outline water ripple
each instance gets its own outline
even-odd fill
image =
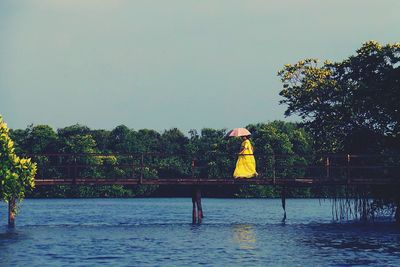
[[[204,199],[203,204],[207,216],[202,224],[191,224],[191,202],[187,199],[125,199],[75,200],[26,200],[17,219],[17,229],[9,230],[4,223],[0,228],[0,266],[190,266],[369,266],[400,266],[400,229],[389,222],[382,222],[373,224],[347,223],[332,223],[330,217],[330,206],[325,204],[320,206],[317,200],[288,200],[288,221],[284,224],[280,223],[282,212],[279,200],[246,200]],[[0,207],[0,215],[6,210]]]

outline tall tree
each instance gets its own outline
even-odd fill
[[[320,149],[327,151],[365,152],[369,150],[375,151],[386,147],[395,145],[399,146],[400,124],[400,43],[383,45],[373,41],[369,41],[356,51],[356,54],[340,62],[325,62],[320,66],[317,59],[306,59],[294,64],[288,64],[278,73],[283,83],[283,88],[279,94],[285,98],[280,102],[288,106],[285,115],[298,114],[311,131]]]

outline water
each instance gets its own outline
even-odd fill
[[[191,200],[183,198],[167,198],[163,199],[77,199],[55,200],[25,200],[22,204],[20,213],[17,218],[17,226],[15,230],[8,230],[6,226],[6,206],[3,202],[0,207],[0,266],[200,266],[390,266],[400,266],[400,229],[390,223],[368,224],[345,223],[339,224],[331,222],[330,203],[316,200],[300,200],[288,199],[287,204],[287,220],[285,224],[281,224],[282,212],[279,200],[253,199],[203,199],[205,219],[201,225],[191,225]]]

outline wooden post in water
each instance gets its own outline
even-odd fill
[[[195,224],[197,223],[197,217],[196,200],[196,191],[197,190],[193,189],[192,196],[192,203],[193,207],[192,214],[192,223]]]
[[[193,211],[192,214],[192,223],[201,223],[202,219],[204,218],[202,206],[201,201],[201,188],[199,187],[197,187],[193,189],[192,196]]]
[[[16,204],[16,200],[13,196],[13,198],[11,198],[8,204],[8,226],[12,228],[16,227],[15,226],[15,220]]]
[[[284,223],[286,219],[286,189],[285,185],[282,189],[281,194],[282,207],[284,211],[284,215],[282,221]]]
[[[201,189],[199,186],[196,190],[196,200],[198,212],[198,222],[200,223],[203,218],[204,218],[202,206],[201,201]]]

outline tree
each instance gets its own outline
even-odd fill
[[[87,167],[81,168],[75,168],[75,173],[71,174],[81,178],[92,177],[100,178],[98,177],[104,177],[100,167],[103,163],[103,160],[104,159],[94,154],[99,153],[96,147],[96,143],[90,133],[92,133],[88,127],[79,125],[78,124],[67,127],[58,130],[58,136],[60,143],[59,152],[64,153],[70,154],[64,158],[60,159],[67,164],[72,166],[77,165],[87,165]]]
[[[181,177],[186,176],[190,174],[191,159],[189,155],[187,147],[189,140],[181,131],[176,128],[172,128],[174,129],[165,130],[161,136],[161,142],[160,153],[161,151],[159,161],[155,163],[159,166],[158,170],[160,177]]]
[[[116,128],[112,130],[109,136],[109,146],[112,151],[122,153],[132,153],[131,138],[132,132],[128,127],[124,125],[121,125],[116,127]]]
[[[55,153],[57,150],[58,138],[56,133],[50,126],[46,125],[38,125],[34,126],[32,125],[27,128],[27,135],[26,139],[25,150],[29,153]]]
[[[195,174],[200,177],[204,178],[208,177],[221,178],[231,177],[234,169],[234,162],[236,158],[237,150],[240,145],[239,140],[225,138],[226,133],[226,129],[219,129],[203,128],[200,135],[194,130],[190,130],[191,137],[188,146],[188,151],[196,158],[195,167]]]
[[[383,45],[373,41],[369,41],[356,51],[356,54],[340,62],[324,62],[321,67],[316,59],[308,59],[300,61],[294,65],[288,64],[278,73],[283,83],[283,88],[279,94],[285,98],[280,102],[288,105],[285,115],[298,114],[314,137],[316,147],[320,152],[366,153],[371,154],[386,152],[385,156],[372,162],[367,158],[358,159],[358,164],[369,165],[374,165],[378,160],[389,166],[396,166],[400,160],[396,156],[400,149],[400,43]],[[386,208],[383,201],[376,201],[384,196],[386,202],[397,203],[397,219],[400,219],[400,198],[398,193],[393,193],[391,186],[373,188],[368,186],[346,189],[346,199],[351,198],[354,206],[354,214],[366,219],[368,211]],[[360,169],[352,172],[352,176],[357,175],[365,177],[369,175],[382,176],[390,176],[386,170],[372,170],[364,171]],[[389,152],[396,152],[391,156],[387,156]],[[365,204],[360,208],[359,203]],[[349,203],[345,205],[350,208]],[[345,212],[350,211],[346,208]]]
[[[317,145],[320,150],[333,152],[337,151],[358,152],[366,152],[365,149],[375,151],[382,148],[395,145],[399,148],[400,122],[400,43],[383,45],[373,41],[369,41],[356,51],[356,55],[352,56],[340,62],[335,63],[327,61],[320,67],[317,59],[308,59],[300,61],[294,65],[288,64],[278,73],[283,83],[283,88],[279,94],[285,98],[280,102],[288,105],[285,115],[298,114],[314,136]]]
[[[108,143],[111,132],[107,130],[92,130],[90,134],[91,134],[97,145],[98,150],[102,152],[103,153],[109,152],[109,143]]]
[[[9,130],[6,123],[3,120],[0,114],[0,189],[0,197],[7,202],[12,202],[18,199],[24,198],[27,191],[33,189],[35,185],[34,180],[36,172],[36,164],[32,162],[30,158],[21,158],[16,155],[13,142],[9,136]]]
[[[138,152],[145,153],[149,153],[158,152],[160,151],[161,143],[161,135],[157,131],[148,129],[141,129],[137,131],[136,136],[138,137],[136,137],[139,143]]]

